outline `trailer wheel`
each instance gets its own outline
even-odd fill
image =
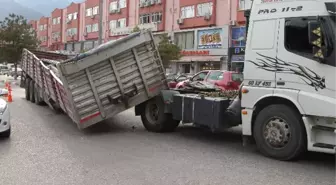
[[[161,98],[155,98],[150,100],[149,100],[144,107],[144,111],[142,111],[141,116],[142,121],[144,126],[148,131],[155,132],[172,132],[176,129],[180,122],[181,121],[173,120],[173,119],[171,114],[168,114],[164,113],[164,104]]]
[[[253,129],[253,134],[258,148],[260,152],[267,156],[280,160],[286,161],[295,159],[306,150],[306,134],[305,129],[300,116],[298,112],[291,107],[284,105],[278,104],[276,105],[271,105],[264,108],[257,116]]]
[[[34,85],[34,81],[32,80],[31,79],[29,85],[29,89],[30,101],[33,103],[35,103],[35,96],[34,91],[35,93]]]
[[[30,84],[30,79],[27,78],[25,81],[25,97],[27,101],[30,101],[30,88],[29,90]]]
[[[35,104],[40,105],[42,105],[43,101],[39,94],[39,88],[35,83],[34,90]]]

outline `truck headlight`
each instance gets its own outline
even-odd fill
[[[6,104],[1,106],[0,107],[0,115],[2,115],[5,111],[6,110],[8,105]]]

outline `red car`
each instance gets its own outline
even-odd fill
[[[187,80],[193,76],[189,74],[180,74],[182,75],[178,75],[168,76],[167,79],[169,88],[176,88],[176,86],[179,82]]]
[[[243,75],[244,74],[233,71],[217,70],[212,70],[208,71],[202,71],[196,74],[191,78],[190,77],[189,81],[205,81],[216,85],[223,90],[238,90],[240,85],[243,80]],[[189,80],[184,80],[186,81],[179,82],[176,86],[176,88],[183,88],[185,84]]]

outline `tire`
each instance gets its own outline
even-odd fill
[[[30,79],[26,79],[25,82],[25,97],[27,101],[30,101],[30,88],[29,90],[30,86],[30,82],[31,80]]]
[[[145,128],[149,131],[152,132],[156,132],[160,133],[165,132],[173,132],[178,126],[180,122],[181,121],[173,120],[173,119],[171,114],[168,114],[164,113],[164,104],[161,98],[154,98],[150,100],[145,103],[144,107],[144,111],[142,111],[141,115],[141,119]],[[153,115],[155,110],[151,108],[156,106],[158,108],[156,115],[157,114],[156,118],[153,117],[156,117],[151,115]]]
[[[34,88],[34,92],[35,104],[40,105],[42,105],[43,101],[39,94],[39,87],[35,84]]]
[[[11,129],[10,127],[7,131],[0,133],[0,137],[5,138],[9,138],[11,134]]]
[[[35,103],[35,93],[34,95],[35,90],[34,83],[32,79],[29,84],[29,89],[30,101],[33,103]]]
[[[253,134],[258,148],[260,152],[266,156],[274,158],[279,160],[286,161],[293,160],[297,158],[306,150],[307,142],[306,133],[304,125],[299,113],[291,107],[285,105],[279,104],[266,106],[257,116],[253,129]],[[266,138],[273,138],[277,139],[281,141],[281,142],[276,141],[271,139],[269,140]],[[276,143],[270,141],[272,141],[278,142]]]

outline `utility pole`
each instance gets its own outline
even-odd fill
[[[101,45],[102,44],[103,36],[103,6],[104,0],[99,0],[99,32],[98,45]]]

